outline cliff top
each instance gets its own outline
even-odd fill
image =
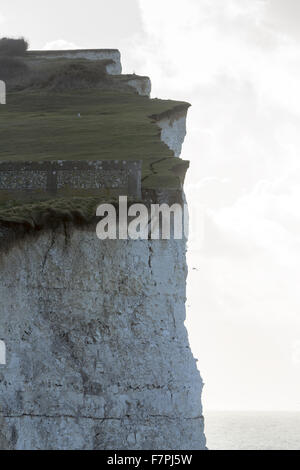
[[[161,130],[158,124],[161,119],[173,120],[185,114],[189,106],[187,103],[169,100],[149,99],[145,90],[145,78],[134,75],[120,75],[119,51],[106,50],[70,51],[29,51],[22,60],[24,71],[16,77],[3,77],[7,82],[7,104],[0,107],[0,161],[97,160],[142,160],[142,189],[180,189],[183,175],[189,164],[174,157],[174,153],[161,139]],[[92,198],[75,198],[71,195],[65,200],[20,204],[13,201],[7,202],[2,201],[0,192],[0,220],[8,222],[18,222],[35,224],[36,215],[50,208],[55,212],[67,213],[77,211],[87,217],[93,213],[94,205],[100,202]]]

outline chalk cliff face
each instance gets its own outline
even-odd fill
[[[181,240],[125,241],[113,240],[99,241],[93,226],[82,229],[66,226],[22,239],[0,258],[1,286],[1,321],[0,336],[6,339],[7,365],[0,368],[0,389],[2,422],[0,440],[2,447],[21,449],[196,449],[204,447],[202,410],[200,400],[202,383],[190,350],[184,322],[185,316],[185,285],[186,279],[185,242]]]
[[[174,157],[179,157],[182,149],[182,145],[186,135],[186,111],[178,115],[173,116],[175,117],[167,117],[160,119],[157,123],[161,130],[161,139],[174,153]]]
[[[99,240],[96,235],[96,223],[88,220],[87,201],[60,200],[60,212],[55,204],[1,208],[0,194],[0,338],[6,344],[6,365],[0,365],[0,449],[205,449],[201,400],[202,382],[191,351],[185,326],[186,276],[186,240]],[[112,151],[121,161],[136,154],[143,165],[142,181],[142,199],[146,204],[184,202],[182,186],[187,165],[179,157],[186,132],[186,112],[189,105],[148,99],[152,85],[148,77],[123,76],[130,89],[119,96],[120,103],[126,107],[118,106],[118,93],[97,89],[100,113],[93,114],[87,103],[82,117],[78,120],[78,105],[70,103],[66,116],[55,93],[49,97],[56,105],[61,124],[59,129],[51,127],[57,121],[50,116],[48,126],[54,136],[59,136],[64,124],[70,130],[70,111],[77,118],[74,133],[61,136],[65,151],[71,148],[67,158],[106,159]],[[120,53],[115,50],[96,51],[53,51],[29,53],[30,62],[61,58],[100,60],[112,59],[107,72],[118,76],[121,72]],[[85,120],[89,112],[94,118],[88,121],[89,127],[102,111],[105,116],[101,130],[110,121],[113,132],[107,127],[95,136],[96,155],[93,145],[94,131],[85,142],[84,152],[76,153],[82,142],[75,139],[86,131]],[[51,225],[43,225],[44,213],[55,219]],[[43,131],[44,124],[40,131],[35,129],[30,156],[34,152],[36,135]],[[23,150],[23,136],[14,135]],[[7,159],[5,149],[0,151],[0,159]],[[48,159],[48,141],[45,137],[46,147],[44,157]],[[51,155],[57,156],[58,149],[53,147]],[[112,100],[111,108],[107,107],[107,100]],[[83,213],[84,221],[75,217]],[[145,108],[146,118],[139,111]],[[118,116],[119,122],[109,118]]]
[[[121,58],[119,50],[111,49],[104,49],[100,50],[73,50],[51,51],[33,51],[29,53],[31,57],[38,59],[60,59],[64,58],[71,59],[85,59],[93,61],[102,60],[109,60],[113,63],[107,65],[107,73],[114,75],[122,73]]]

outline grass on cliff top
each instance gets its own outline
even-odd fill
[[[188,165],[188,163],[174,157],[172,152],[160,139],[160,129],[155,122],[158,117],[183,111],[189,106],[185,103],[166,100],[151,99],[129,92],[111,89],[77,89],[60,92],[37,89],[8,93],[7,104],[0,107],[0,161],[85,160],[143,160],[142,188],[178,189],[181,183],[177,165]],[[70,198],[57,203],[53,201],[7,207],[0,202],[0,220],[9,222],[34,224],[36,219],[41,220],[41,214],[53,211],[62,215],[69,213],[78,214],[88,218],[96,202],[85,198]]]
[[[34,229],[41,228],[50,224],[54,221],[74,221],[80,223],[87,223],[95,218],[97,208],[100,204],[109,202],[117,208],[118,202],[117,198],[113,197],[107,202],[107,198],[87,197],[75,197],[71,198],[64,198],[52,199],[24,204],[17,202],[13,203],[10,207],[0,206],[0,222],[4,222],[10,224],[21,224]],[[128,204],[135,202],[130,198],[128,198]]]
[[[151,99],[134,94],[112,90],[76,90],[60,93],[52,93],[45,91],[16,92],[8,94],[7,105],[0,107],[0,161],[13,161],[26,160],[33,161],[56,160],[143,160],[143,177],[152,174],[149,164],[165,158],[174,158],[172,152],[160,139],[160,129],[150,116],[163,114],[181,107],[187,107],[186,103],[165,100]],[[177,182],[170,181],[171,187]],[[179,162],[174,159],[174,164]]]

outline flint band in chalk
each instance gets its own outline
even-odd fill
[[[71,196],[96,196],[100,194],[115,195],[125,194],[132,197],[141,198],[141,161],[94,160],[88,161],[58,161],[22,162],[0,162],[0,200],[29,198],[34,199]]]

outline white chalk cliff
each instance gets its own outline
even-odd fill
[[[55,227],[31,232],[0,248],[0,338],[6,344],[6,365],[0,365],[0,449],[205,449],[205,440],[201,401],[202,381],[191,351],[185,326],[186,276],[186,240],[98,240],[94,224],[79,226],[69,223],[60,223]],[[162,139],[179,156],[185,133],[185,115],[173,119],[165,118],[159,123]],[[112,73],[120,73],[118,62],[112,69]]]

